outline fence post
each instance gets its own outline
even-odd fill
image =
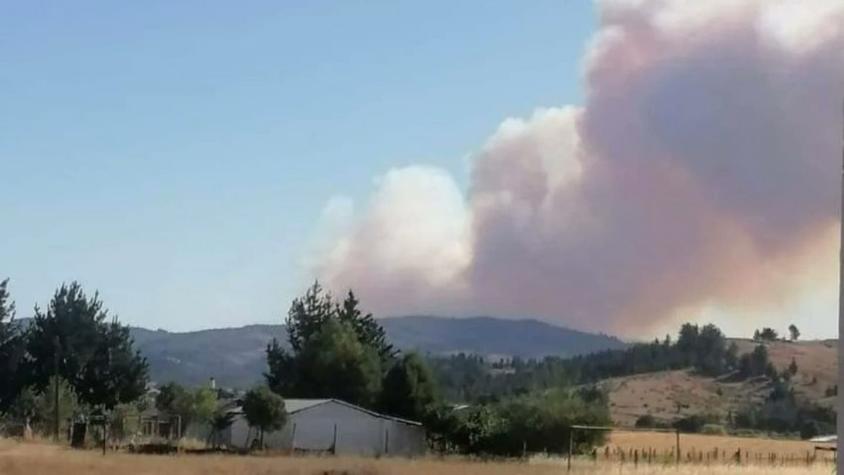
[[[573,451],[573,437],[574,429],[575,428],[571,427],[569,433],[569,447],[567,465],[567,471],[569,472],[571,471]]]
[[[676,428],[676,460],[677,464],[680,464],[681,460],[680,445],[680,430]]]

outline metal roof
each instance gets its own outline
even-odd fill
[[[285,399],[285,408],[287,412],[291,414],[312,407],[323,404],[327,402],[331,401],[331,399]]]
[[[286,412],[289,414],[294,414],[324,404],[332,402],[342,405],[378,418],[389,420],[409,425],[418,426],[423,426],[420,422],[408,420],[379,413],[338,399],[284,399]],[[243,414],[242,407],[237,407],[229,412],[239,414]]]

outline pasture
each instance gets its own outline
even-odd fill
[[[250,474],[273,475],[428,475],[546,475],[566,473],[565,461],[560,459],[534,458],[527,462],[509,461],[486,462],[456,458],[392,459],[388,458],[374,459],[347,457],[292,457],[276,455],[237,456],[233,455],[134,455],[123,453],[110,453],[104,457],[98,451],[77,451],[45,443],[0,440],[0,473],[7,475],[50,475],[59,473],[70,475],[163,475],[226,474],[245,475]],[[833,465],[829,463],[817,463],[810,465],[753,464],[738,466],[726,463],[672,465],[668,464],[638,465],[580,458],[575,461],[572,473],[585,475],[609,473],[645,475],[668,474],[693,475],[721,475],[734,474],[757,475],[773,473],[788,475],[806,474],[817,475],[832,473]],[[792,449],[789,445],[775,444],[777,448]],[[615,442],[622,443],[627,439],[622,434]],[[725,442],[712,439],[712,443]]]

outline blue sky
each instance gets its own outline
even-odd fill
[[[331,197],[340,194],[365,201],[375,177],[396,166],[422,162],[447,169],[466,185],[466,158],[506,116],[528,116],[534,108],[580,102],[580,57],[596,21],[589,1],[381,2],[84,2],[21,2],[4,4],[0,25],[0,193],[4,211],[0,220],[0,277],[7,276],[21,317],[30,316],[33,303],[45,305],[57,285],[77,279],[89,290],[99,290],[107,306],[129,324],[180,330],[280,321],[290,301],[309,279],[301,263],[312,241],[321,210]]]

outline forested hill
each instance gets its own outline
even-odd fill
[[[462,352],[494,357],[516,356],[526,358],[540,358],[544,356],[570,356],[625,347],[625,343],[613,337],[576,331],[534,320],[512,320],[486,317],[464,318],[452,318],[429,316],[390,317],[380,320],[393,344],[400,349],[412,349],[431,354],[452,354]],[[227,386],[247,387],[260,380],[262,372],[266,369],[264,349],[274,336],[286,344],[283,325],[251,325],[246,327],[207,330],[183,333],[132,328],[132,334],[138,347],[150,363],[152,379],[157,382],[176,381],[186,384],[201,384],[213,375],[220,384]]]

